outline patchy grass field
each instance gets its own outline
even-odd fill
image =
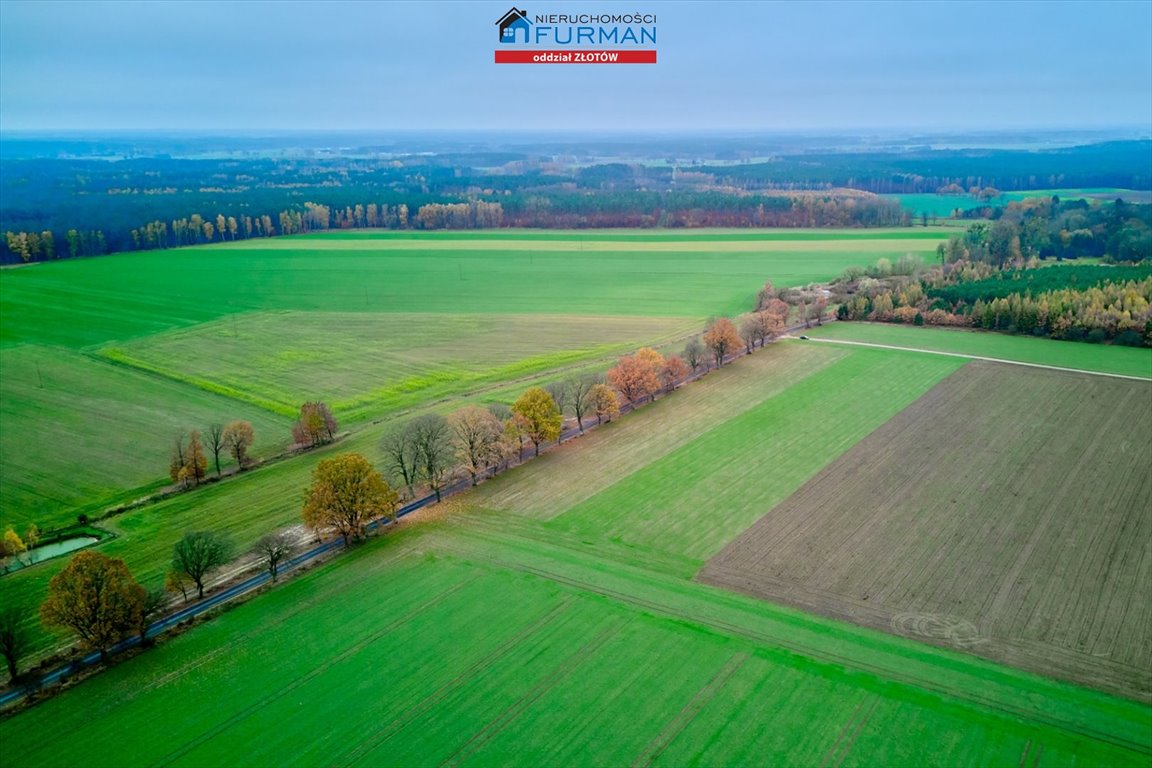
[[[257,438],[255,449],[257,456],[284,442],[290,420],[241,402],[111,364],[76,351],[32,346],[0,349],[0,535],[10,524],[22,533],[31,521],[45,529],[74,522],[78,511],[95,515],[124,497],[125,489],[166,484],[169,451],[176,436],[191,429],[205,431],[210,423],[242,419],[252,421]],[[222,455],[222,466],[232,465],[231,458]]]
[[[1152,475],[1149,471],[1152,428],[1152,384],[975,362],[956,373],[845,454],[711,560],[701,576],[708,581],[839,618],[959,648],[1035,671],[1152,702]]]
[[[1152,721],[1146,708],[909,641],[805,616],[689,582],[645,573],[619,564],[606,569],[588,557],[530,542],[486,540],[449,525],[374,542],[50,701],[0,723],[0,740],[21,765],[371,765],[518,764],[675,765],[756,762],[803,764],[1051,764],[1144,765],[1152,749]]]
[[[877,323],[835,322],[804,332],[814,338],[863,342],[910,349],[922,349],[966,355],[986,357],[1082,370],[1142,377],[1152,379],[1152,349],[1097,345],[1075,342],[1065,342],[975,330],[915,327],[903,325]]]
[[[680,317],[612,317],[606,316],[379,313],[277,312],[238,316],[101,349],[100,356],[294,417],[305,400],[324,399],[344,421],[374,417],[576,364],[610,361],[633,350],[639,339],[657,344],[698,331],[699,321]]]
[[[347,424],[378,418],[607,360],[624,349],[663,341],[699,327],[708,315],[746,310],[764,279],[786,285],[833,277],[846,266],[909,253],[930,254],[943,232],[899,229],[826,231],[558,232],[409,233],[343,232],[64,261],[0,271],[0,363],[4,371],[0,434],[0,528],[34,521],[46,529],[144,494],[161,483],[175,431],[241,418],[255,422],[266,454],[288,442],[290,420],[303,400],[325,398]]]

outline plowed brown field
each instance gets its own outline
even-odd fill
[[[820,473],[714,557],[699,574],[701,580],[856,623],[968,651],[1018,667],[1152,702],[1152,384],[975,362],[958,371]]]

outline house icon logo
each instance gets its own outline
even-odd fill
[[[512,7],[497,23],[500,43],[517,43],[517,32],[523,30],[523,43],[527,44],[529,40],[529,30],[531,26],[526,11]]]

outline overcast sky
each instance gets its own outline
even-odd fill
[[[898,2],[894,3],[646,2],[611,3],[519,1],[527,13],[600,11],[657,13],[659,63],[652,65],[495,65],[496,22],[512,0],[451,2],[103,2],[0,0],[0,129],[554,129],[558,130],[935,129],[1152,126],[1152,2]]]

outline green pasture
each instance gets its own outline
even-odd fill
[[[269,455],[289,442],[289,425],[301,402],[323,398],[347,426],[392,415],[606,362],[629,349],[687,335],[713,314],[745,312],[765,279],[788,285],[832,278],[846,266],[915,253],[930,254],[944,231],[876,230],[493,232],[340,232],[62,261],[0,270],[0,360],[4,401],[0,415],[0,525],[55,527],[151,492],[164,483],[171,440],[181,429],[204,428],[213,421],[251,420],[260,439],[255,455]]]
[[[681,555],[702,563],[788,496],[829,463],[964,363],[959,360],[921,356],[901,360],[901,376],[893,376],[891,355],[854,354],[796,382],[781,394],[763,400],[745,413],[716,425],[692,442],[662,456],[590,498],[560,512],[550,526],[582,538],[601,537],[630,546]],[[664,418],[675,418],[675,403],[670,403]],[[658,431],[657,422],[646,427]]]
[[[304,489],[309,485],[313,468],[320,460],[341,452],[361,452],[379,465],[383,458],[379,448],[379,440],[389,423],[370,424],[332,445],[212,484],[116,515],[100,523],[116,536],[99,544],[99,551],[109,556],[123,559],[134,575],[148,588],[161,588],[170,565],[173,545],[186,531],[215,530],[230,538],[237,555],[243,555],[265,533],[300,523]],[[32,634],[32,655],[44,653],[65,640],[44,630],[37,619],[36,608],[45,599],[49,579],[66,566],[69,558],[57,558],[5,575],[0,580],[0,604],[14,604],[25,607],[28,628]],[[523,388],[522,384],[505,385],[487,390],[481,402],[512,402]],[[444,413],[464,404],[458,400],[432,405],[431,410]]]
[[[1016,764],[1041,755],[1053,764],[1145,765],[1152,750],[1152,719],[1147,708],[908,641],[810,617],[708,587],[619,565],[607,569],[588,556],[513,539],[499,543],[447,525],[387,536],[32,709],[0,722],[5,755],[20,766],[247,765],[559,765],[822,764]]]
[[[1152,349],[1067,342],[973,330],[917,327],[893,324],[837,322],[807,331],[808,335],[823,339],[862,342],[905,348],[915,348],[1106,373],[1152,378]]]

